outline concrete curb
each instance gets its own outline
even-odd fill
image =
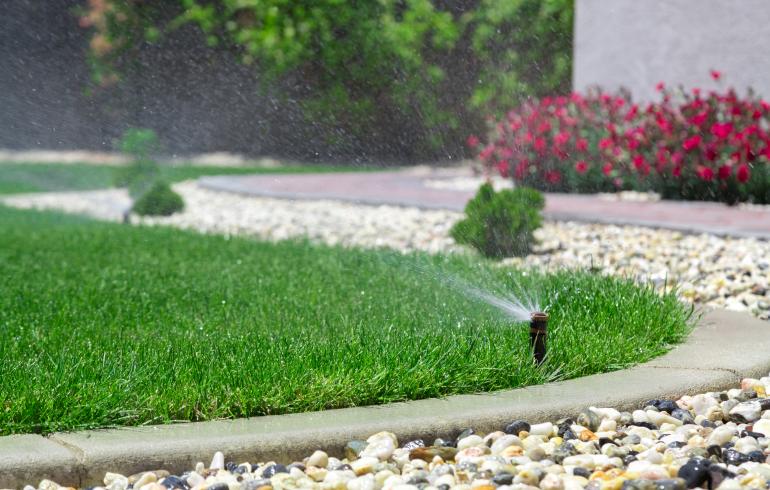
[[[208,462],[215,451],[222,450],[227,459],[242,462],[299,460],[320,448],[339,456],[348,440],[365,438],[381,430],[393,431],[402,440],[453,436],[460,428],[471,427],[483,432],[498,430],[513,419],[523,419],[533,422],[557,419],[591,405],[630,409],[651,398],[676,398],[682,395],[721,390],[737,386],[741,378],[764,376],[770,371],[770,325],[746,314],[717,310],[706,313],[686,342],[661,357],[630,369],[543,385],[486,394],[453,396],[442,399],[430,399],[371,407],[361,407],[300,414],[269,416],[234,420],[54,434],[48,437],[33,435],[0,437],[0,488],[19,488],[28,483],[36,484],[43,478],[78,487],[100,483],[106,471],[130,474],[143,470],[164,468],[175,473],[190,468],[198,461]]]

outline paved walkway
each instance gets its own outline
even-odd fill
[[[367,204],[384,204],[413,206],[432,209],[445,209],[461,211],[474,192],[426,186],[426,180],[453,179],[462,175],[462,171],[428,171],[410,170],[402,171],[289,175],[265,175],[202,177],[200,183],[206,188],[252,195],[293,199],[331,199]],[[663,201],[653,202],[638,202],[610,200],[593,195],[561,194],[550,193],[546,198],[545,216],[549,219],[634,225],[665,228],[697,233],[704,232],[722,235],[756,237],[770,240],[770,208],[729,207],[719,203]]]

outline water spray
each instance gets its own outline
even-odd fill
[[[545,358],[546,352],[547,331],[548,315],[543,312],[532,312],[530,319],[530,344],[533,350],[534,359],[537,365],[541,365]]]

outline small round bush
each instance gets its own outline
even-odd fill
[[[166,182],[158,181],[134,203],[132,210],[137,214],[144,215],[167,216],[184,209],[184,202],[181,196],[172,190]]]
[[[466,206],[465,211],[466,217],[454,225],[451,231],[451,235],[457,243],[470,245],[485,256],[498,259],[509,256],[522,256],[528,254],[535,240],[532,233],[543,224],[540,212],[544,206],[544,199],[541,193],[533,189],[524,187],[496,192],[490,183],[481,186],[477,194]]]

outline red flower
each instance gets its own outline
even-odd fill
[[[650,165],[647,163],[642,155],[635,155],[633,158],[633,162],[634,166],[639,173],[646,176],[650,173]]]
[[[612,163],[606,162],[602,168],[602,170],[603,174],[608,177],[610,176],[613,170],[613,166]]]
[[[613,147],[613,143],[612,139],[608,138],[604,138],[599,141],[599,148],[602,149],[609,149]]]
[[[678,166],[682,163],[684,156],[682,152],[678,151],[672,154],[671,159],[672,163],[673,163]]]
[[[759,154],[759,156],[764,156],[769,162],[770,160],[770,141],[769,139],[764,148]]]
[[[529,165],[529,161],[526,159],[522,159],[517,165],[514,171],[514,179],[520,180],[524,178],[528,170]]]
[[[499,162],[498,162],[496,167],[498,171],[503,178],[507,178],[509,177],[510,165],[508,161],[507,160],[503,160]]]
[[[557,170],[548,170],[550,171],[546,171],[544,175],[547,182],[553,184],[559,183],[561,180],[561,173]]]
[[[691,151],[699,146],[701,142],[701,137],[697,134],[688,138],[684,141],[682,146],[685,151]]]
[[[534,149],[539,153],[544,153],[547,147],[546,141],[545,138],[541,137],[536,137],[534,143]]]
[[[578,138],[575,143],[576,150],[579,151],[584,152],[588,150],[588,142],[586,139],[582,138]]]
[[[554,144],[558,146],[564,145],[568,142],[570,138],[570,134],[568,132],[564,131],[563,131],[554,136]]]
[[[697,114],[690,119],[689,122],[694,125],[700,127],[706,120],[708,116],[708,111],[704,111]]]
[[[655,87],[656,91],[661,92],[665,89],[665,85],[664,82],[660,81],[662,82],[658,82]]]
[[[672,126],[670,122],[663,117],[662,116],[658,116],[656,120],[656,122],[659,127],[661,131],[667,134],[671,133]]]
[[[469,148],[475,148],[479,145],[480,141],[478,137],[474,135],[470,135],[467,139],[466,143]]]
[[[705,181],[709,181],[713,180],[714,174],[713,170],[711,168],[703,166],[701,166],[697,169],[697,173],[700,178]]]
[[[486,160],[490,158],[494,151],[494,146],[492,145],[487,145],[479,154],[479,158],[482,160]]]
[[[705,152],[705,156],[707,160],[712,161],[716,160],[716,158],[718,154],[715,143],[710,143],[706,145]]]
[[[749,168],[747,164],[742,164],[737,167],[736,176],[737,180],[741,183],[745,183],[749,180],[750,176],[750,172]]]
[[[722,73],[716,70],[712,70],[711,69],[710,74],[713,80],[718,81],[719,81],[722,75]]]
[[[554,144],[552,148],[552,151],[553,155],[561,159],[566,159],[566,158],[568,154],[564,147]]]
[[[514,153],[513,149],[509,147],[506,146],[499,150],[499,154],[500,158],[505,159],[509,159],[513,157]]]
[[[730,176],[732,172],[732,167],[729,165],[723,165],[719,167],[718,171],[718,175],[719,179],[723,180],[727,180]]]
[[[631,106],[631,107],[623,119],[627,122],[631,121],[637,114],[638,112],[638,106],[635,104]]]
[[[681,175],[681,166],[674,166],[672,169],[672,175],[675,177],[680,177]]]
[[[579,174],[585,174],[588,170],[588,165],[586,161],[582,160],[576,162],[575,167],[576,172]]]
[[[533,142],[534,138],[531,132],[530,133],[529,131],[525,133],[524,138],[523,137],[524,142],[528,144]]]
[[[711,128],[711,133],[715,136],[720,139],[725,139],[731,134],[733,130],[733,125],[729,121],[725,123],[714,123]]]

